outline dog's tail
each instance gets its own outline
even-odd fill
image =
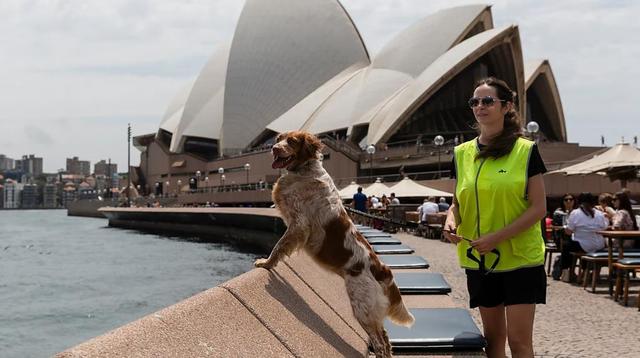
[[[392,280],[388,286],[387,294],[390,302],[390,305],[388,309],[387,314],[391,321],[396,324],[401,326],[410,327],[414,324],[415,320],[414,316],[409,312],[405,306],[403,301],[399,290],[394,280]]]

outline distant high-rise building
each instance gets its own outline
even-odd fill
[[[0,154],[0,171],[11,170],[15,169],[15,163],[14,159],[10,158],[3,154]]]
[[[39,157],[35,157],[35,155],[31,154],[29,155],[23,155],[21,160],[15,160],[15,169],[30,177],[35,177],[41,175],[43,172],[43,158]]]
[[[117,164],[113,163],[110,164],[104,160],[100,161],[94,165],[94,173],[96,176],[99,175],[103,175],[108,176],[112,175],[117,172]]]
[[[91,175],[90,170],[90,161],[83,161],[76,157],[71,158],[66,158],[66,169],[67,173],[72,174],[79,174],[87,176]]]
[[[21,208],[26,209],[33,209],[39,207],[39,192],[37,184],[25,184],[22,190],[21,201]]]
[[[4,186],[3,194],[4,204],[3,202],[4,208],[15,209],[19,207],[19,202],[21,187],[22,186],[15,181],[11,180],[6,180]]]
[[[56,208],[57,206],[57,186],[54,184],[49,183],[51,184],[46,184],[43,189],[43,194],[42,207],[45,208]]]

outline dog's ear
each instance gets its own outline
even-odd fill
[[[320,140],[315,136],[309,133],[305,133],[302,137],[303,141],[303,150],[305,154],[308,158],[314,158],[317,152],[321,150],[324,146]]]

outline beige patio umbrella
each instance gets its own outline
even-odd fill
[[[388,197],[390,193],[390,188],[386,185],[382,183],[380,179],[378,178],[374,183],[370,185],[363,189],[363,193],[367,195],[368,196],[374,195],[377,197],[381,197],[385,193]]]
[[[627,180],[636,179],[640,168],[640,150],[628,143],[621,143],[614,146],[608,150],[583,162],[560,169],[550,172],[551,173],[564,173],[567,175],[575,175],[597,173],[604,173],[612,180],[620,180],[622,187],[626,187]]]
[[[357,188],[362,186],[353,181],[351,183],[339,191],[340,198],[344,200],[345,199],[352,199],[354,194],[357,192]]]
[[[450,197],[453,195],[447,192],[428,187],[420,184],[414,181],[407,177],[405,178],[389,188],[389,193],[394,192],[395,196],[400,198],[405,197],[425,197],[429,196],[438,197]]]

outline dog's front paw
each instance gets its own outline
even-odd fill
[[[260,268],[271,269],[272,267],[271,263],[267,260],[269,259],[261,258],[259,259],[258,259],[254,262],[254,266]]]

